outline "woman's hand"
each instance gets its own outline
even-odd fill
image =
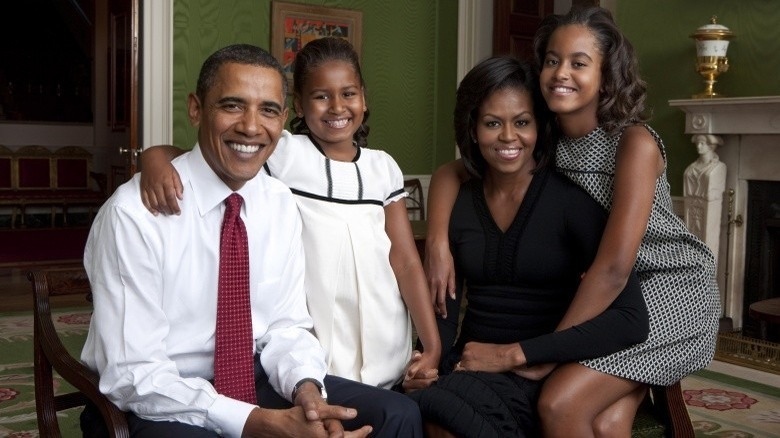
[[[429,387],[432,383],[438,379],[438,358],[433,355],[424,353],[414,350],[404,373],[404,379],[402,386],[406,392],[410,392]]]
[[[519,344],[518,343],[506,344],[494,344],[475,342],[468,342],[465,346],[460,361],[456,366],[455,371],[480,371],[497,373],[509,371],[525,364],[525,357]]]
[[[426,245],[425,258],[425,269],[434,308],[435,312],[441,315],[442,319],[447,317],[447,307],[445,301],[448,295],[451,299],[455,299],[455,282],[454,261],[447,241],[445,240],[438,243],[430,242]]]
[[[551,363],[546,364],[541,364],[529,367],[525,366],[518,367],[513,370],[514,373],[520,376],[530,380],[540,380],[544,378],[552,372],[555,368],[557,364]]]

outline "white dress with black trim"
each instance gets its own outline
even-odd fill
[[[352,162],[335,161],[328,158],[307,136],[291,134],[284,130],[276,149],[267,162],[266,171],[286,184],[295,195],[303,222],[303,238],[306,257],[306,287],[309,310],[313,319],[315,333],[326,351],[330,374],[385,388],[389,388],[399,380],[411,355],[411,323],[389,261],[390,241],[385,231],[385,206],[405,197],[402,172],[394,160],[386,152],[359,147]]]

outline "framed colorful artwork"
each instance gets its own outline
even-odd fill
[[[336,36],[346,39],[352,44],[359,56],[361,56],[362,28],[362,12],[355,10],[273,1],[272,6],[272,18],[271,53],[280,61],[287,76],[290,92],[293,90],[293,63],[296,53],[309,41],[329,36]]]

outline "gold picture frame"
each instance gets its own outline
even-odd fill
[[[271,54],[280,61],[287,77],[290,93],[294,89],[293,78],[293,63],[296,53],[309,41],[327,36],[339,36],[344,38],[352,44],[359,57],[361,57],[362,29],[362,12],[356,10],[272,1],[272,15]]]

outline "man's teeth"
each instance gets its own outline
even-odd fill
[[[330,120],[325,122],[331,127],[334,128],[342,128],[346,127],[348,123],[348,119],[341,119],[337,120]]]
[[[253,153],[258,151],[260,147],[259,145],[248,145],[233,143],[229,143],[229,147],[234,150],[239,152],[246,153]]]

